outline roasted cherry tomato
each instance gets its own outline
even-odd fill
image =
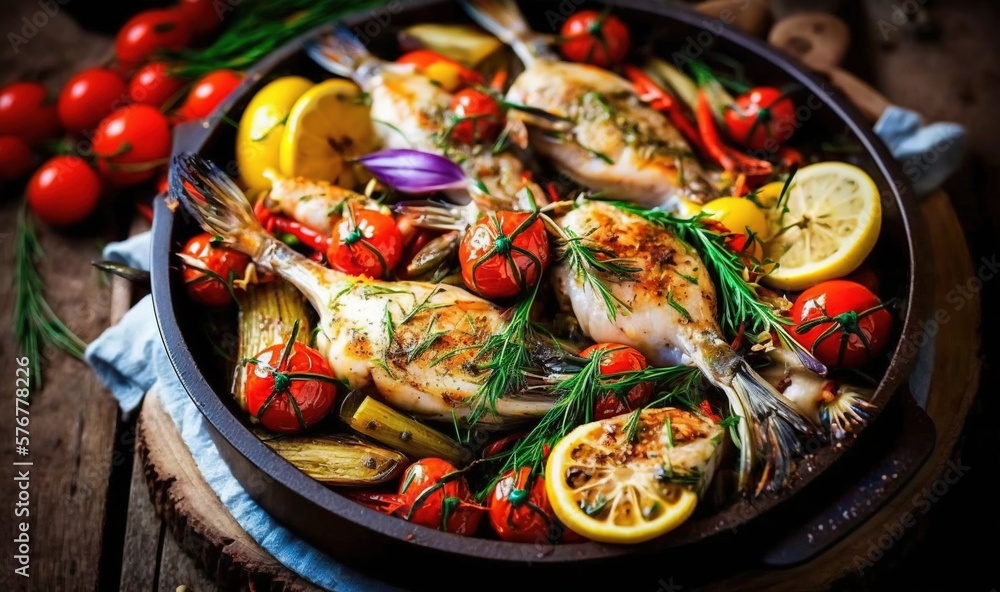
[[[80,222],[94,210],[101,193],[101,182],[96,172],[81,158],[74,156],[56,156],[45,162],[34,174],[29,181],[26,190],[27,201],[33,212],[42,220],[50,225],[64,227]]]
[[[223,16],[218,8],[228,11],[232,6],[226,5],[220,5],[217,9],[215,0],[180,0],[178,6],[192,31],[198,35],[205,35],[212,32],[221,24]]]
[[[443,459],[433,458],[424,458],[411,465],[403,475],[399,491],[400,495],[404,497],[405,504],[400,510],[405,519],[421,525],[465,536],[473,535],[478,528],[483,512],[482,508],[474,504],[465,478],[453,465]]]
[[[736,97],[734,106],[726,109],[724,118],[727,131],[731,138],[745,147],[755,150],[776,150],[790,139],[795,130],[796,124],[795,106],[792,100],[775,87],[758,87]]]
[[[637,350],[626,345],[610,343],[601,343],[590,346],[579,353],[581,357],[590,358],[597,352],[601,352],[600,371],[602,375],[614,374],[645,369],[648,365],[646,358]],[[625,395],[624,400],[611,391],[605,393],[596,401],[594,417],[596,421],[620,415],[639,408],[649,402],[653,389],[651,383],[642,383],[635,386]]]
[[[876,295],[858,283],[844,280],[833,280],[818,284],[804,291],[796,299],[792,308],[792,318],[796,325],[791,334],[818,359],[829,367],[860,367],[884,351],[888,344],[892,325],[892,316]]]
[[[456,121],[451,128],[450,139],[468,145],[495,141],[504,125],[504,118],[498,103],[491,95],[475,89],[467,88],[454,95],[450,107]]]
[[[464,282],[469,288],[485,298],[507,298],[512,297],[533,286],[539,281],[548,265],[550,248],[543,221],[535,214],[524,212],[500,211],[483,217],[468,229],[459,247],[459,255]]]
[[[612,15],[591,10],[584,10],[574,13],[563,25],[560,32],[560,51],[565,58],[570,61],[590,64],[605,68],[621,62],[629,51],[630,43],[630,35],[627,26],[619,19]]]
[[[1,135],[0,140],[0,182],[19,179],[30,171],[34,162],[34,156],[30,147],[21,137],[12,135]]]
[[[385,279],[400,262],[404,249],[404,240],[393,218],[378,211],[363,209],[355,209],[347,214],[334,228],[332,242],[326,256],[332,268],[353,275],[365,276],[375,279]]]
[[[147,10],[139,13],[130,19],[119,31],[115,40],[115,50],[119,63],[127,70],[136,67],[157,53],[164,50],[178,50],[184,48],[190,41],[192,34],[191,29],[181,10],[177,8]]]
[[[156,169],[165,163],[171,148],[171,135],[169,123],[164,115],[157,109],[148,105],[130,105],[117,110],[101,121],[94,136],[93,149],[97,159],[98,169],[106,180],[113,186],[129,186],[151,179],[156,173]]]
[[[318,351],[296,340],[297,325],[287,343],[272,345],[247,361],[245,388],[247,409],[266,428],[274,432],[295,433],[303,431],[316,424],[326,417],[333,406],[336,396],[336,379],[327,361]]]
[[[423,74],[448,92],[454,92],[462,87],[480,84],[484,82],[481,74],[464,66],[456,61],[430,50],[421,49],[406,53],[398,59],[397,63],[413,65],[417,71]]]
[[[115,109],[125,104],[127,99],[126,84],[120,74],[112,70],[103,68],[92,68],[82,71],[70,78],[60,93],[57,104],[57,110],[60,123],[65,130],[72,133],[80,133],[94,129],[109,114]]]
[[[189,296],[195,301],[208,306],[219,307],[228,305],[232,299],[230,289],[233,281],[242,279],[250,260],[248,256],[237,251],[215,244],[215,238],[205,232],[191,238],[180,252],[185,264],[183,275]]]
[[[32,146],[55,135],[58,131],[59,127],[55,105],[48,102],[45,88],[41,84],[25,82],[15,82],[0,89],[0,135],[13,135],[19,137]]]
[[[129,81],[128,88],[128,94],[132,103],[139,104],[145,104],[160,109],[177,96],[184,87],[184,80],[169,74],[166,62],[150,62],[138,70]]]
[[[495,486],[488,505],[490,522],[500,539],[507,541],[531,543],[553,543],[561,533],[555,523],[555,517],[548,500],[543,476],[532,476],[532,470],[528,467],[523,467],[516,472],[512,470],[504,474]]]
[[[187,120],[208,117],[214,110],[242,81],[242,74],[229,70],[216,70],[205,75],[194,84],[179,112],[182,118]]]

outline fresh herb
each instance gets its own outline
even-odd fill
[[[496,413],[496,402],[508,394],[520,392],[526,388],[527,380],[525,369],[531,365],[531,347],[538,340],[537,325],[529,318],[538,290],[538,283],[511,310],[511,319],[501,331],[490,335],[472,360],[476,370],[487,373],[470,404],[471,410],[468,421],[471,427],[487,413]]]
[[[405,363],[409,364],[425,353],[437,340],[449,333],[445,330],[431,333],[438,316],[434,315],[429,322],[423,338],[408,351]]]
[[[42,346],[52,345],[82,360],[86,344],[61,321],[46,300],[44,294],[44,285],[37,266],[44,254],[25,204],[19,213],[14,239],[14,290],[15,294],[14,311],[14,335],[20,349],[28,359],[30,378],[35,389],[43,385],[40,365]]]
[[[635,280],[635,274],[642,270],[630,260],[618,258],[613,251],[600,246],[588,238],[589,234],[582,236],[578,235],[571,229],[566,228],[560,230],[561,235],[562,257],[577,276],[593,289],[603,300],[610,320],[616,320],[619,309],[625,314],[631,312],[630,307],[614,293],[608,283]]]
[[[689,312],[678,302],[674,299],[672,290],[667,293],[667,302],[671,307],[685,318],[690,323],[693,319]]]
[[[610,201],[615,207],[670,230],[680,238],[689,243],[699,252],[715,279],[719,294],[720,308],[720,323],[724,332],[729,335],[735,335],[739,330],[741,324],[745,324],[745,330],[753,334],[774,331],[785,345],[796,352],[801,361],[812,371],[825,375],[827,369],[807,351],[789,334],[787,327],[792,321],[780,315],[779,311],[759,298],[755,285],[748,282],[744,277],[744,264],[740,255],[727,247],[724,235],[709,230],[700,220],[706,215],[700,214],[689,218],[679,217],[663,210],[649,210],[628,202]]]

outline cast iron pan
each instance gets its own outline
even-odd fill
[[[639,546],[618,546],[596,543],[556,546],[508,543],[495,540],[462,537],[425,528],[364,508],[319,484],[284,461],[250,432],[245,417],[228,394],[228,383],[204,329],[205,320],[186,297],[174,253],[197,229],[185,214],[171,211],[161,200],[156,207],[152,261],[154,304],[162,338],[183,384],[212,427],[214,440],[242,486],[272,515],[318,547],[380,577],[409,586],[443,586],[442,571],[430,568],[450,559],[481,568],[501,567],[505,575],[530,567],[533,574],[553,572],[564,583],[588,577],[580,562],[615,560],[617,574],[620,566],[683,565],[724,544],[744,549],[755,547],[751,533],[776,530],[781,513],[768,520],[756,519],[790,497],[808,506],[819,486],[807,487],[860,440],[883,440],[892,436],[874,417],[866,430],[831,446],[806,443],[812,453],[799,464],[797,482],[781,494],[738,500],[712,513],[698,514],[671,534]],[[863,118],[832,91],[827,82],[805,71],[772,47],[687,9],[641,0],[616,0],[615,14],[627,22],[635,40],[645,40],[656,55],[675,61],[717,53],[739,59],[754,83],[781,86],[791,83],[799,85],[796,102],[800,107],[797,138],[809,142],[837,138],[856,147],[856,152],[844,158],[864,168],[880,187],[883,209],[883,230],[871,259],[879,275],[881,296],[896,302],[898,341],[872,400],[881,411],[906,379],[916,357],[914,344],[929,292],[923,235],[912,192],[900,168]],[[414,0],[360,13],[342,19],[379,55],[395,56],[395,30],[417,22],[467,21],[456,3],[437,0]],[[328,77],[300,49],[310,34],[283,47],[258,65],[220,110],[235,121],[255,92],[274,77],[296,73],[318,81]],[[175,152],[199,152],[236,176],[233,127],[217,117],[204,124],[179,130]],[[522,8],[536,31],[549,32],[560,25],[563,14],[584,4],[576,0],[562,3],[522,2]],[[726,551],[730,565],[736,560]]]

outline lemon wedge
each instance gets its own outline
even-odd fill
[[[782,202],[769,211],[771,238],[765,244],[765,257],[778,263],[778,267],[762,279],[772,287],[793,291],[846,275],[858,268],[875,246],[881,227],[880,192],[871,177],[858,167],[843,162],[823,162],[801,168],[795,175]]]
[[[718,461],[722,428],[699,415],[675,408],[641,410],[635,430],[635,439],[630,438],[628,423],[632,413],[578,426],[552,448],[546,463],[546,490],[554,513],[571,530],[591,540],[613,543],[637,543],[658,537],[676,528],[690,517],[698,504],[698,493],[710,480]]]
[[[314,83],[303,77],[289,76],[276,79],[263,87],[255,94],[244,111],[239,123],[236,142],[236,155],[241,181],[251,195],[270,188],[271,183],[264,173],[268,168],[277,168],[279,164],[279,152],[285,127],[285,121],[296,100],[312,87]]]
[[[287,176],[329,181],[341,187],[350,188],[369,179],[361,167],[348,162],[371,151],[376,143],[369,108],[365,103],[363,91],[352,82],[342,79],[331,79],[315,85],[296,101],[289,114],[281,144],[279,163],[281,173]]]

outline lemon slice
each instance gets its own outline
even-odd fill
[[[550,503],[557,517],[571,530],[592,540],[613,543],[637,543],[655,538],[673,530],[689,518],[696,508],[699,491],[710,481],[719,457],[719,443],[722,439],[722,428],[697,414],[673,408],[642,410],[633,441],[628,437],[628,423],[633,413],[579,426],[562,439],[552,448],[546,464],[546,487]]]
[[[880,194],[873,180],[860,168],[842,162],[823,162],[804,167],[796,173],[784,198],[784,213],[780,207],[770,210],[772,237],[765,245],[765,257],[777,262],[779,267],[763,278],[766,283],[779,289],[800,290],[823,281],[847,275],[861,265],[876,244],[881,224]]]
[[[286,119],[296,100],[312,87],[313,83],[304,77],[289,76],[276,79],[265,86],[254,95],[241,117],[238,128],[236,143],[236,156],[242,184],[253,194],[270,188],[271,182],[264,174],[265,169],[279,167],[279,153],[285,126]]]
[[[375,136],[368,106],[365,104],[363,92],[354,83],[341,79],[331,79],[314,86],[297,100],[289,114],[280,149],[280,171],[287,176],[329,181],[341,187],[350,188],[369,179],[362,168],[347,161],[372,151],[375,144]]]

